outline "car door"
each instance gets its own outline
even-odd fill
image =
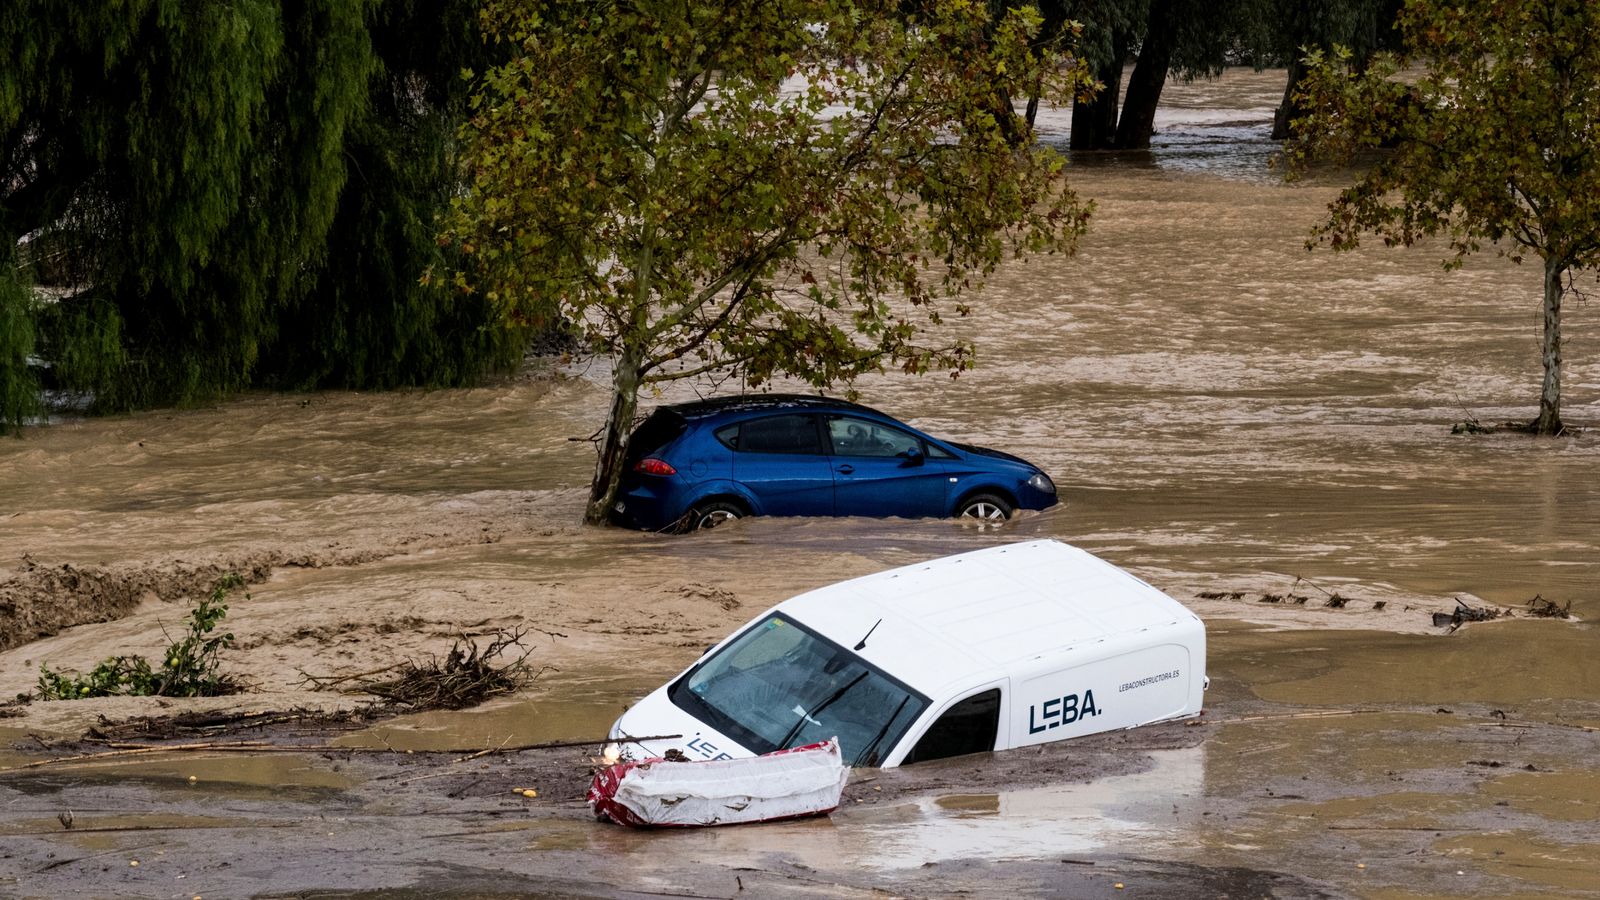
[[[769,515],[806,516],[824,516],[834,514],[834,489],[832,467],[824,449],[816,416],[808,413],[786,413],[749,419],[715,430],[716,437],[733,451],[732,475],[761,505],[759,512]]]
[[[835,510],[837,515],[920,517],[945,516],[948,511],[948,483],[945,462],[929,457],[925,441],[911,432],[870,419],[842,414],[825,416],[831,454]]]

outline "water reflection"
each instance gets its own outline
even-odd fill
[[[707,863],[730,865],[741,859],[758,861],[775,853],[787,861],[818,869],[861,868],[886,871],[957,859],[1016,859],[1126,851],[1129,846],[1158,844],[1169,855],[1193,840],[1184,835],[1195,824],[1204,777],[1205,747],[1154,751],[1152,768],[1142,773],[1099,779],[1093,782],[981,795],[954,795],[880,807],[850,806],[829,819],[747,828],[631,833],[606,842],[606,850],[642,878],[660,852]]]

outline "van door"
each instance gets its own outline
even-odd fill
[[[1007,695],[1006,682],[1002,681],[967,692],[935,713],[926,728],[908,735],[901,748],[909,747],[898,764],[903,765],[1007,748],[1006,736],[1000,725],[1005,720]]]

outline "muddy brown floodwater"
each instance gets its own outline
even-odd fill
[[[959,379],[876,376],[858,384],[865,401],[935,433],[1007,449],[1044,465],[1067,502],[988,532],[944,521],[748,520],[704,534],[671,537],[578,527],[594,432],[605,410],[605,364],[540,368],[507,383],[467,391],[246,396],[213,408],[56,423],[0,443],[1,696],[31,689],[41,663],[82,670],[111,653],[156,653],[194,590],[225,569],[254,579],[230,604],[231,670],[254,685],[242,697],[182,702],[118,699],[24,705],[0,723],[1,892],[24,896],[231,896],[252,894],[707,895],[997,894],[1425,897],[1600,895],[1600,571],[1600,431],[1541,441],[1514,434],[1451,436],[1453,421],[1532,419],[1538,382],[1539,272],[1488,256],[1448,274],[1428,249],[1306,253],[1301,241],[1337,182],[1284,185],[1263,169],[1280,73],[1233,72],[1219,82],[1170,86],[1153,152],[1075,159],[1073,183],[1099,207],[1079,257],[1036,259],[1004,268],[958,328],[978,341],[981,367]],[[602,735],[616,714],[765,606],[824,583],[946,553],[1046,535],[1075,543],[1128,568],[1192,606],[1208,621],[1212,686],[1203,726],[1164,726],[1017,753],[856,777],[844,808],[826,821],[651,835],[591,823],[578,800],[587,750],[466,759],[427,752]],[[536,661],[551,668],[523,693],[467,712],[408,716],[336,734],[270,735],[395,753],[187,754],[19,768],[46,756],[27,736],[75,737],[97,720],[199,709],[274,709],[353,702],[304,689],[301,674],[349,673],[444,650],[454,638],[531,625]],[[1581,301],[1567,319],[1565,418],[1578,426],[1600,422],[1600,325]],[[1430,616],[1462,602],[1520,607],[1536,595],[1570,605],[1575,621],[1509,619],[1443,632]],[[1046,121],[1046,139],[1062,138],[1061,113]]]

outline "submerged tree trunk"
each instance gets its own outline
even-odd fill
[[[1113,51],[1111,60],[1101,66],[1097,74],[1104,87],[1088,102],[1076,101],[1073,108],[1069,148],[1073,150],[1100,150],[1114,148],[1123,64],[1127,54],[1128,39],[1126,35],[1119,33],[1113,38]]]
[[[1290,136],[1292,122],[1303,113],[1303,109],[1294,102],[1293,93],[1306,74],[1305,64],[1299,59],[1295,59],[1289,64],[1287,82],[1281,102],[1275,111],[1273,128],[1271,136],[1273,140],[1287,140]]]
[[[1539,405],[1539,414],[1532,428],[1537,434],[1558,435],[1563,429],[1560,414],[1561,388],[1561,350],[1560,317],[1565,269],[1558,260],[1545,260],[1544,285],[1542,359],[1544,374]]]
[[[609,508],[615,502],[625,465],[642,376],[644,353],[627,347],[614,361],[613,396],[600,446],[595,475],[584,517],[584,524],[595,525],[606,524]]]
[[[1131,74],[1114,143],[1118,149],[1148,149],[1154,129],[1154,118],[1170,65],[1174,35],[1174,24],[1170,0],[1153,0],[1150,8],[1147,31],[1136,62]]]

